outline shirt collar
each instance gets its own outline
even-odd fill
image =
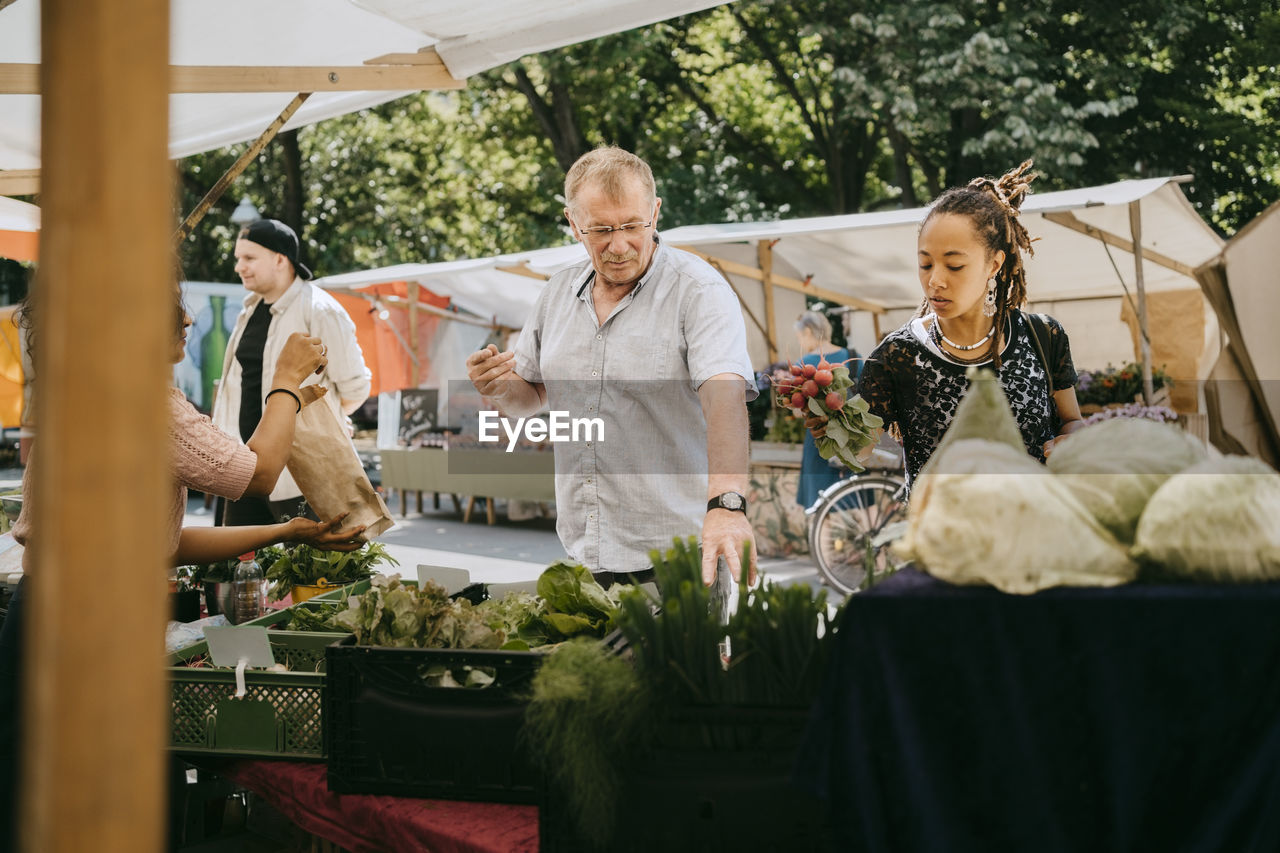
[[[271,310],[273,314],[280,314],[289,308],[293,302],[300,298],[300,295],[305,288],[301,286],[302,280],[296,276],[293,282],[286,290],[275,302],[271,304]]]
[[[275,302],[270,304],[270,310],[274,313],[281,312],[295,301],[303,288],[298,286],[302,281],[300,277],[296,276],[292,284]],[[244,307],[248,309],[255,308],[263,299],[262,295],[251,291],[246,294],[243,303]]]

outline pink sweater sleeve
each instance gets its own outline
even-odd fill
[[[256,454],[232,436],[215,427],[210,418],[198,412],[177,388],[170,388],[171,427],[174,452],[174,474],[180,484],[189,488],[235,500],[243,496],[253,476],[257,462]]]

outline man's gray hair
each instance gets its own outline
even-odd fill
[[[583,186],[589,184],[596,186],[610,199],[616,200],[621,198],[630,181],[638,181],[649,196],[656,199],[656,187],[651,169],[644,160],[633,154],[615,146],[602,146],[581,156],[568,171],[565,181],[565,192],[566,206],[576,214],[575,199]]]
[[[816,336],[819,341],[826,341],[830,340],[832,329],[830,321],[823,313],[809,310],[801,314],[797,320],[795,327],[797,331],[806,330]]]

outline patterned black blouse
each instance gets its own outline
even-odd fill
[[[965,375],[968,367],[945,357],[923,329],[922,321],[917,319],[886,336],[866,360],[857,391],[869,403],[870,411],[884,419],[886,428],[896,422],[901,433],[909,482],[913,481],[935,450],[951,421],[968,383]],[[1047,389],[1045,370],[1030,337],[1031,331],[1021,312],[1010,317],[1011,334],[1007,334],[1000,371],[1001,383],[1022,433],[1028,453],[1043,462],[1043,444],[1055,436],[1056,408]],[[1045,354],[1053,372],[1052,387],[1056,391],[1075,386],[1076,376],[1066,332],[1056,320],[1045,316],[1049,340]],[[990,367],[990,359],[979,363]]]

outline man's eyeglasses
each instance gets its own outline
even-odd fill
[[[625,236],[636,235],[653,225],[653,220],[645,222],[633,222],[615,226],[604,225],[578,229],[580,233],[589,240],[600,242],[607,240],[616,232],[620,232]]]

